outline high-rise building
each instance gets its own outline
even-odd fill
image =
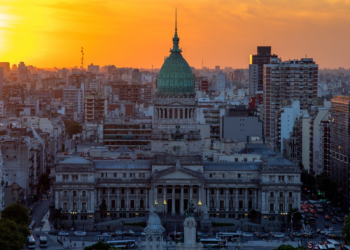
[[[274,144],[276,136],[279,136],[276,133],[276,114],[284,105],[284,100],[300,100],[300,110],[310,110],[313,100],[317,98],[318,72],[318,65],[310,58],[303,58],[300,60],[291,60],[283,62],[277,58],[272,58],[270,64],[264,64],[263,81],[263,93],[264,133],[269,142]]]
[[[69,69],[68,69],[62,68],[64,69],[59,70],[59,78],[62,78],[68,80],[70,73]]]
[[[277,58],[277,55],[273,54],[272,56],[271,51],[271,47],[269,46],[258,46],[257,49],[257,55],[250,55],[249,76],[249,94],[251,95],[255,95],[256,91],[262,91],[263,89],[263,68],[264,64],[266,64],[270,63],[272,58]]]
[[[0,67],[0,100],[2,100],[2,91],[4,79],[4,68]]]
[[[63,101],[65,108],[65,115],[75,121],[77,121],[81,123],[83,122],[84,114],[84,94],[83,85],[82,83],[82,88],[80,88],[73,86],[68,86],[64,89],[63,90]]]
[[[27,66],[25,66],[24,62],[20,62],[18,66],[18,74],[19,80],[24,80],[28,79],[28,70]]]
[[[330,128],[331,140],[330,146],[331,158],[331,178],[336,182],[338,186],[338,190],[343,194],[344,199],[342,203],[344,208],[348,209],[348,203],[347,201],[350,194],[349,183],[349,163],[350,141],[350,96],[335,96],[331,101],[331,117],[332,119]]]

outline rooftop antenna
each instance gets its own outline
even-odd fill
[[[82,46],[81,49],[81,56],[82,54],[81,61],[81,68],[83,72],[84,69],[83,65],[84,57],[84,51]]]
[[[202,59],[202,70],[203,68],[203,57]]]
[[[177,31],[177,9],[176,7],[175,16],[175,31]]]

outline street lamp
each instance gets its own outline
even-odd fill
[[[122,220],[120,224],[121,224],[122,228],[122,240],[124,240],[124,234],[123,227],[124,221]]]
[[[163,214],[165,219],[166,211],[165,212],[166,208],[167,203],[165,199],[164,199],[163,203],[164,207]]]
[[[75,230],[75,224],[74,223],[75,219],[75,215],[78,213],[75,211],[71,211],[70,213],[73,217],[73,225],[72,226]]]
[[[202,202],[200,200],[198,203],[198,213],[200,216],[200,207],[202,204]]]

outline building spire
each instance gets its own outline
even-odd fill
[[[173,53],[180,53],[182,52],[180,48],[179,47],[179,40],[177,32],[177,9],[176,7],[175,14],[175,34],[173,38],[173,49],[169,51]]]

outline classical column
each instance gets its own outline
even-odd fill
[[[173,107],[172,109],[172,120],[176,119],[175,118],[175,112]]]
[[[135,209],[139,209],[139,194],[138,196],[139,192],[139,188],[135,188],[136,195],[135,204]]]
[[[190,201],[192,201],[193,193],[193,187],[194,186],[190,185]]]
[[[94,194],[94,190],[91,190],[90,199],[90,208],[94,213],[94,203],[95,199]]]
[[[245,190],[245,206],[244,204],[245,208],[245,211],[248,211],[248,201],[247,197],[248,193],[248,189],[246,187]]]
[[[235,211],[238,211],[239,206],[238,201],[238,188],[236,188],[235,201]]]
[[[184,215],[184,187],[182,184],[181,189],[181,193],[180,208],[180,215]]]
[[[175,185],[173,185],[172,188],[172,210],[171,214],[174,215],[175,215]]]
[[[201,210],[200,212],[201,209],[201,206],[204,206],[205,203],[203,202],[204,200],[202,198],[202,186],[198,186],[198,201],[196,205],[198,207],[198,211],[200,214]],[[203,205],[198,205],[201,203]]]
[[[154,207],[156,210],[157,211],[158,211],[156,203],[156,200],[158,203],[157,195],[157,191],[158,187],[159,186],[155,185],[154,190],[154,200],[152,201],[154,205]]]
[[[149,205],[148,196],[149,188],[145,188],[145,198],[146,196],[145,201],[145,208],[148,209],[148,203]]]
[[[255,190],[255,196],[253,208],[258,209],[258,193],[256,188]]]
[[[129,187],[126,187],[126,210],[129,210],[130,206],[129,201]]]
[[[278,197],[277,199],[278,195],[278,191],[273,192],[275,193],[275,201],[274,210],[275,212],[279,210],[278,205]]]
[[[219,188],[216,188],[216,211],[219,211],[220,206],[219,201]]]
[[[262,202],[261,211],[262,213],[266,212],[266,202],[265,193],[263,190],[262,195]]]
[[[167,209],[166,210],[167,205],[168,204],[164,205],[167,201],[166,200],[166,185],[163,185],[163,202],[162,206],[165,211],[163,212],[166,213]]]
[[[110,189],[108,186],[107,191],[107,210],[110,210]]]
[[[229,190],[228,188],[225,189],[226,193],[225,202],[226,211],[229,211],[229,204],[228,200]]]
[[[284,212],[288,212],[288,208],[286,207],[288,207],[287,198],[287,191],[284,191],[284,196],[285,200],[284,205]]]
[[[120,188],[118,187],[117,189],[116,187],[117,193],[116,208],[118,211],[120,207],[120,196],[119,198],[120,192]]]
[[[210,207],[210,197],[209,199],[210,188],[207,188],[206,191],[207,192],[206,197],[207,195],[206,203],[208,210]]]

